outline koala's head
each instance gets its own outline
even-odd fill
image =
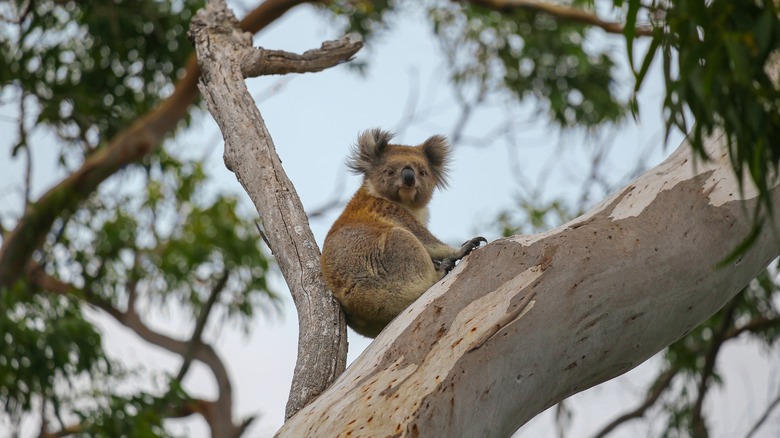
[[[449,145],[443,136],[433,136],[418,146],[389,145],[393,134],[379,129],[371,129],[360,134],[357,144],[353,148],[347,163],[350,169],[357,174],[363,174],[371,190],[378,195],[413,208],[422,208],[428,203],[435,188],[439,187],[444,188],[447,184],[446,180],[449,160]]]

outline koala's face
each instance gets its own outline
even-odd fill
[[[357,144],[348,160],[348,165],[354,172],[363,174],[371,189],[378,195],[415,209],[423,207],[428,203],[435,188],[446,186],[446,176],[449,157],[449,146],[442,136],[432,136],[419,146],[410,146],[390,145],[389,140],[393,137],[390,133],[377,129],[373,129],[364,132],[359,136]]]
[[[398,202],[413,208],[420,208],[425,206],[430,200],[433,191],[439,182],[435,173],[431,170],[431,165],[419,147],[388,145],[384,154],[366,176],[372,187],[378,194],[393,201]]]

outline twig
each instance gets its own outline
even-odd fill
[[[333,209],[344,206],[345,202],[342,197],[346,183],[346,172],[340,172],[337,176],[332,193],[329,199],[319,206],[307,211],[307,215],[310,220],[323,216]]]
[[[702,413],[703,405],[708,389],[709,381],[713,374],[717,356],[725,340],[725,336],[733,322],[733,316],[739,303],[743,299],[744,289],[743,291],[730,300],[724,308],[721,315],[722,319],[720,325],[713,334],[710,348],[705,357],[705,362],[701,374],[697,392],[697,399],[692,409],[691,418],[691,433],[693,438],[703,438],[707,436],[707,430]]]
[[[22,91],[19,103],[19,139],[15,148],[20,148],[24,149],[26,162],[25,164],[23,204],[21,212],[25,212],[30,202],[32,166],[32,155],[29,144],[27,142],[27,131],[25,127],[25,119],[26,115],[25,108],[25,93]]]
[[[555,422],[557,433],[558,438],[566,438],[566,429],[570,426],[572,414],[570,410],[566,405],[566,399],[556,404],[555,411]]]
[[[183,356],[183,362],[179,371],[176,377],[176,381],[182,381],[188,370],[194,357],[194,351],[201,345],[201,338],[207,321],[214,304],[220,293],[224,288],[229,277],[229,271],[226,267],[222,274],[212,289],[210,294],[205,304],[202,308],[192,335],[188,345],[187,350]]]
[[[419,72],[417,68],[412,67],[408,75],[410,84],[406,101],[401,117],[393,130],[398,138],[403,138],[406,129],[419,117],[417,113],[421,94],[419,88]]]
[[[659,375],[645,397],[644,401],[637,407],[619,416],[609,423],[593,436],[596,438],[600,438],[604,437],[611,432],[624,423],[637,418],[643,417],[646,411],[655,404],[660,397],[669,387],[679,370],[680,369],[669,369]]]
[[[577,22],[598,27],[608,33],[617,34],[624,34],[626,29],[619,23],[606,21],[595,15],[582,10],[552,3],[548,1],[530,0],[468,0],[472,3],[477,4],[500,11],[510,12],[518,9],[522,9],[546,13],[560,19],[575,22]],[[635,36],[652,36],[653,32],[652,27],[648,26],[643,26],[635,28]]]
[[[258,219],[257,218],[254,222],[259,233],[262,239],[271,251],[272,255],[273,253],[273,249],[263,229],[262,224],[262,220]]]
[[[739,327],[733,327],[725,334],[724,339],[730,339],[735,338],[746,332],[757,333],[775,327],[780,326],[780,317],[769,318],[765,317],[757,317]]]
[[[194,414],[200,415],[208,421],[211,427],[211,422],[209,418],[214,415],[214,402],[206,400],[194,398],[189,398],[182,403],[174,405],[169,404],[161,415],[165,418],[175,419],[176,418],[184,418]],[[60,431],[52,432],[48,432],[42,431],[39,438],[60,438],[72,435],[81,434],[88,426],[84,423],[63,426]],[[253,421],[255,417],[249,417],[243,421],[241,425],[237,426],[233,437],[239,437],[244,431],[249,424]],[[215,431],[212,426],[212,432]]]
[[[766,421],[769,417],[772,412],[780,403],[780,391],[778,391],[778,394],[766,408],[761,416],[754,424],[750,430],[746,435],[745,438],[750,438],[756,434],[760,428]]]

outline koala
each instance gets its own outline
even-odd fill
[[[474,237],[457,249],[442,242],[427,230],[428,206],[435,188],[446,188],[450,150],[447,142],[443,136],[433,136],[418,146],[408,146],[389,144],[393,134],[377,129],[371,129],[360,134],[356,145],[348,158],[348,166],[354,173],[363,175],[363,182],[327,235],[324,243],[321,261],[324,280],[344,308],[348,325],[359,334],[373,338],[395,317],[453,268],[456,262],[487,241],[482,237]]]

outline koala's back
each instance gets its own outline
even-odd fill
[[[325,280],[344,308],[349,325],[357,332],[365,336],[374,337],[398,314],[436,282],[439,277],[431,258],[423,244],[404,224],[416,221],[409,211],[391,201],[371,196],[362,189],[354,196],[328,234],[323,247],[322,267]]]

